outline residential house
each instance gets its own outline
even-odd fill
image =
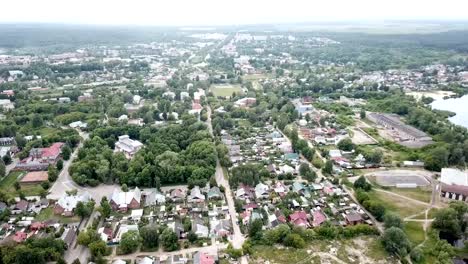
[[[158,191],[156,189],[148,192],[144,193],[145,201],[145,205],[148,206],[160,205],[165,204],[166,200],[166,197]]]
[[[25,200],[21,200],[16,203],[16,204],[11,207],[11,213],[14,215],[24,213],[28,210],[29,204],[29,202]]]
[[[84,203],[88,202],[91,198],[88,192],[85,192],[80,195],[76,194],[77,195],[68,195],[68,194],[60,198],[56,203],[54,207],[54,214],[59,215],[68,216],[72,216],[74,215],[74,211],[78,202],[82,202]]]
[[[77,228],[73,226],[74,227],[67,227],[62,234],[61,239],[64,241],[68,248],[72,248],[71,247],[77,236]]]
[[[242,200],[253,199],[254,197],[254,190],[252,187],[245,185],[241,184],[238,189],[237,188],[235,195],[237,200],[238,199]]]
[[[27,238],[27,233],[20,231],[19,231],[15,233],[13,237],[13,241],[17,242],[15,243],[20,243],[24,242]]]
[[[289,216],[289,219],[290,223],[296,226],[301,227],[305,227],[305,228],[309,227],[309,224],[306,212],[302,211],[295,211],[294,213]]]
[[[265,199],[269,197],[269,186],[266,185],[262,183],[258,183],[255,188],[255,197],[258,199]]]
[[[203,203],[205,200],[205,195],[201,193],[200,187],[199,186],[195,186],[190,190],[190,194],[187,199],[189,203]]]
[[[220,237],[225,237],[230,235],[231,233],[231,223],[230,219],[223,219],[221,220],[216,220],[211,222],[210,224],[212,228],[211,232],[217,236]]]
[[[207,194],[208,201],[209,200],[214,200],[223,199],[224,196],[222,192],[221,192],[219,187],[215,186],[211,187]]]
[[[347,223],[350,225],[354,225],[359,224],[363,222],[363,219],[361,215],[357,213],[353,212],[346,214],[345,218]]]
[[[313,210],[312,217],[313,218],[312,225],[313,227],[317,227],[321,225],[322,223],[326,221],[326,216],[319,210],[315,210],[314,212]]]
[[[110,200],[110,204],[113,209],[121,212],[125,212],[129,209],[137,209],[141,207],[141,192],[139,188],[135,187],[136,188],[132,191],[125,192],[116,190],[111,196]]]
[[[170,193],[170,199],[175,202],[180,202],[184,200],[185,200],[186,194],[182,189],[177,188],[177,189],[172,190]]]
[[[199,237],[203,238],[207,238],[209,235],[209,228],[205,225],[201,223],[199,222],[201,221],[193,221],[192,224],[192,232],[193,232]]]
[[[208,254],[198,251],[200,252],[195,253],[193,257],[193,264],[215,264],[215,259],[213,256],[209,256]]]

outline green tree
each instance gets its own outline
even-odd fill
[[[260,240],[262,236],[263,221],[260,219],[255,219],[249,226],[249,237],[253,240]]]
[[[97,240],[96,240],[90,243],[89,244],[88,246],[92,256],[94,257],[103,256],[107,254],[108,250],[108,248],[105,242],[101,239]]]
[[[75,214],[81,217],[82,218],[89,217],[94,209],[94,201],[90,201],[86,203],[80,201],[80,202],[77,203],[75,210]]]
[[[286,236],[283,243],[284,243],[285,246],[296,248],[304,248],[305,246],[305,242],[303,238],[300,235],[291,233]]]
[[[58,173],[59,175],[57,168],[55,166],[49,165],[48,170],[48,179],[50,182],[54,182],[57,180],[58,176]]]
[[[349,151],[353,150],[355,146],[350,138],[347,138],[340,140],[337,145],[337,147],[341,150],[345,151]]]
[[[141,238],[138,232],[139,231],[129,231],[125,233],[122,236],[119,246],[120,250],[125,254],[128,254],[136,251],[138,248],[140,244]]]
[[[396,227],[402,229],[403,227],[403,223],[401,218],[397,215],[393,213],[386,213],[384,217],[384,224],[387,229],[392,227]]]
[[[157,248],[159,244],[159,235],[158,230],[156,226],[148,225],[141,228],[140,229],[140,235],[142,239],[142,243],[145,248]]]
[[[57,162],[56,167],[58,171],[61,171],[63,167],[63,160],[61,159],[60,158]]]
[[[178,242],[178,238],[175,232],[168,228],[166,228],[162,233],[160,239],[161,239],[161,243],[165,251],[174,251],[179,249],[180,247],[179,243]]]
[[[333,165],[331,161],[329,160],[328,159],[325,163],[325,165],[322,169],[322,172],[326,174],[332,174],[333,170]]]
[[[461,232],[461,228],[459,222],[458,216],[456,210],[452,208],[444,208],[436,212],[434,220],[432,223],[432,227],[439,230],[441,232],[445,234],[450,235],[456,238],[460,237]]]
[[[9,155],[11,154],[6,154],[2,159],[5,165],[7,165],[11,164],[12,160],[11,156]]]
[[[310,168],[309,164],[305,163],[301,163],[300,168],[299,166],[299,171],[300,175],[304,176],[309,173],[311,172],[311,168]]]
[[[38,128],[42,126],[43,125],[43,121],[42,117],[38,114],[34,114],[31,123],[32,121],[32,127],[34,128]]]
[[[366,114],[365,110],[361,110],[360,113],[360,117],[361,119],[365,119],[366,118]]]
[[[66,145],[62,147],[61,152],[62,158],[65,160],[69,160],[71,155],[72,150],[71,149],[68,145]]]
[[[366,178],[364,176],[360,176],[354,183],[353,185],[355,189],[361,189],[365,191],[370,191],[372,187],[372,185],[371,184],[367,182]]]
[[[187,237],[190,242],[191,243],[195,243],[198,239],[197,233],[196,235],[195,233],[191,231],[189,232]]]
[[[6,175],[6,167],[4,162],[2,162],[4,161],[0,159],[0,177],[5,177]]]
[[[105,216],[105,218],[109,217],[112,211],[112,209],[108,200],[107,197],[103,196],[100,202],[100,211],[104,218]]]
[[[449,153],[446,148],[442,147],[438,147],[428,151],[424,160],[425,168],[432,171],[440,171],[443,167],[447,167],[448,165],[448,161]]]
[[[88,246],[91,243],[98,240],[102,240],[101,239],[99,235],[95,230],[91,229],[88,229],[79,233],[77,240],[77,243],[84,246]]]
[[[386,251],[392,254],[396,255],[400,257],[403,257],[407,255],[411,247],[410,241],[409,240],[404,232],[399,228],[395,227],[390,227],[392,228],[387,229],[382,236],[382,242]]]

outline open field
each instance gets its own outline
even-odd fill
[[[242,93],[242,89],[240,85],[239,84],[235,84],[231,85],[232,84],[227,84],[225,85],[213,85],[210,87],[210,91],[217,97],[230,97],[235,93],[237,94]]]
[[[293,263],[351,263],[349,264],[365,263],[369,264],[374,263],[394,263],[395,260],[388,256],[382,245],[376,237],[363,237],[346,240],[342,239],[329,241],[312,241],[309,246],[303,249],[296,249],[280,247],[255,246],[252,254],[249,263],[254,263],[263,264],[268,263],[272,264]]]
[[[432,190],[428,187],[419,187],[417,188],[406,189],[398,188],[391,188],[389,189],[390,191],[410,198],[418,200],[424,202],[429,203],[431,199]]]
[[[403,218],[422,212],[426,208],[425,206],[397,196],[382,192],[374,191],[368,193],[372,201],[373,200],[379,202],[384,205],[387,210],[396,214]]]
[[[26,173],[27,172],[21,171],[13,171],[7,176],[3,178],[0,182],[0,189],[6,193],[10,195],[15,197],[19,195],[20,191],[21,192],[26,196],[36,196],[40,195],[43,189],[40,184],[21,184],[20,186],[20,190],[16,190],[15,187],[15,182],[20,180]]]
[[[351,139],[354,144],[360,145],[377,144],[378,142],[378,141],[371,137],[362,130],[358,128],[354,127],[352,128],[350,128],[352,135],[353,135]]]
[[[409,239],[412,243],[413,245],[417,245],[423,242],[425,238],[424,233],[423,227],[423,223],[419,222],[408,222],[404,224],[404,230],[406,234],[407,234]]]

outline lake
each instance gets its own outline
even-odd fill
[[[449,119],[453,123],[468,128],[468,94],[460,98],[452,98],[444,100],[442,99],[435,100],[431,105],[433,109],[443,110],[450,111],[457,114]]]

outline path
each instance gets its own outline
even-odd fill
[[[67,191],[76,190],[82,192],[87,191],[95,201],[99,202],[104,196],[109,197],[114,190],[121,188],[117,185],[109,185],[101,184],[95,187],[84,187],[80,186],[74,182],[69,173],[69,169],[75,158],[77,157],[79,149],[83,148],[83,143],[89,138],[89,134],[78,130],[79,133],[82,139],[71,155],[69,161],[64,161],[63,168],[59,175],[57,179],[49,191],[48,199],[58,200],[65,195]]]
[[[425,202],[412,198],[402,195],[393,192],[387,191],[382,189],[374,188],[375,191],[385,193],[391,195],[396,196],[403,199],[419,204],[425,206],[431,206],[439,208],[439,206],[433,205],[430,203]]]
[[[222,166],[220,164],[219,159],[217,159],[215,177],[217,182],[219,186],[223,186],[225,190],[225,195],[229,210],[230,217],[232,221],[233,233],[231,242],[232,242],[233,247],[237,249],[242,247],[245,240],[245,238],[241,232],[237,219],[234,201],[231,189],[229,183],[226,179]],[[206,123],[208,127],[211,136],[213,136],[213,130],[211,122],[211,116],[212,112],[210,106],[207,106],[207,118]]]

